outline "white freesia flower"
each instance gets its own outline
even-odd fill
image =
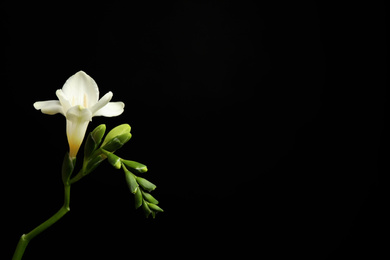
[[[99,90],[95,81],[83,71],[79,71],[68,79],[65,83],[62,89],[57,90],[56,94],[59,100],[55,100],[35,102],[34,105],[35,109],[40,110],[46,114],[53,115],[59,113],[63,114],[66,118],[67,126],[67,136],[69,144],[69,153],[71,157],[76,157],[78,151],[84,138],[88,124],[92,119],[93,116],[103,116],[110,117],[117,116],[123,113],[124,107],[124,102],[109,102],[113,95],[111,91],[106,94],[99,100]]]

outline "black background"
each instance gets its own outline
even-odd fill
[[[24,259],[93,259],[101,255],[108,259],[127,259],[163,257],[178,259],[209,256],[298,256],[316,259],[352,256],[371,256],[380,252],[384,246],[379,237],[384,234],[379,199],[384,192],[379,183],[384,157],[381,152],[385,94],[385,31],[383,6],[304,4],[260,4],[255,1],[161,1],[124,4],[109,1],[91,5],[54,3],[50,6],[33,3],[25,5],[3,3],[1,7],[3,77],[2,130],[3,144],[2,197],[3,240],[0,258],[10,259],[20,235],[27,232],[56,212],[62,206],[61,162],[67,147],[64,116],[45,116],[31,106],[35,101],[56,99],[55,93],[71,75],[82,69],[95,79],[102,95],[109,91],[114,93],[113,101],[123,101],[126,105],[124,114],[115,118],[93,118],[89,130],[104,122],[109,129],[121,123],[132,125],[132,140],[116,154],[122,157],[145,163],[150,171],[144,177],[158,185],[153,193],[165,211],[154,219],[145,219],[141,210],[134,211],[133,198],[127,187],[122,173],[105,164],[88,177],[72,186],[71,212],[52,227],[34,239],[27,248]]]

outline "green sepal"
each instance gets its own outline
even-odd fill
[[[147,191],[151,192],[152,191],[156,188],[156,185],[155,185],[147,180],[143,178],[139,177],[136,178],[136,179],[139,185]]]
[[[141,191],[145,200],[149,202],[154,204],[158,204],[159,203],[158,200],[155,199],[151,194]]]
[[[152,212],[149,207],[147,202],[145,201],[143,201],[142,205],[144,213],[146,217],[147,219],[148,217]],[[155,216],[154,214],[153,219]]]
[[[104,161],[107,157],[103,154],[99,154],[92,156],[92,157],[87,163],[84,171],[84,175],[86,175],[93,171],[96,167],[100,165],[100,163]]]
[[[116,155],[112,153],[108,153],[106,156],[108,161],[114,168],[119,169],[120,169],[122,165],[121,162],[120,158]]]
[[[102,147],[106,145],[109,141],[118,136],[126,133],[130,133],[131,128],[130,125],[126,124],[122,124],[112,129],[106,136],[102,144]],[[104,149],[108,150],[105,148],[104,148]]]
[[[139,189],[138,187],[135,193],[135,208],[138,209],[143,203],[143,199],[141,191],[140,187]]]
[[[159,212],[164,212],[163,209],[162,209],[158,206],[152,203],[148,203],[149,208],[154,211]]]
[[[106,143],[105,144],[103,143],[101,147],[103,149],[110,152],[114,152],[119,149],[126,143],[130,140],[132,135],[129,133],[125,133],[120,135],[119,135],[111,139]]]
[[[129,171],[127,170],[125,166],[123,166],[123,168],[125,175],[126,180],[130,190],[133,194],[136,194],[137,190],[139,190],[139,186],[134,175]]]
[[[142,173],[147,172],[147,166],[143,164],[134,161],[128,160],[122,160],[124,159],[120,160],[129,168],[139,173]]]
[[[102,124],[97,127],[88,135],[84,148],[84,159],[86,159],[90,157],[93,152],[97,149],[101,142],[103,137],[106,130],[106,125],[104,124]]]
[[[70,178],[74,169],[74,168],[76,161],[76,157],[73,158],[69,156],[69,153],[67,152],[64,157],[63,163],[62,166],[62,179],[64,184],[69,185]]]

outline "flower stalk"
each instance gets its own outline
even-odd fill
[[[27,234],[23,234],[20,239],[15,250],[12,260],[21,260],[24,253],[27,246],[32,239],[51,226],[59,220],[67,213],[71,210],[69,206],[70,202],[70,184],[64,184],[64,203],[62,207],[58,210],[58,212],[44,222],[28,233]]]

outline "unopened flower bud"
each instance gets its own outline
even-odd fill
[[[143,197],[141,191],[141,190],[139,187],[137,190],[136,188],[135,197],[135,208],[137,209],[142,205],[143,201]]]
[[[114,168],[119,169],[120,169],[122,164],[121,163],[120,158],[116,155],[112,153],[108,153],[107,155],[107,159],[108,161]]]
[[[126,166],[127,167],[139,173],[142,173],[147,172],[147,168],[146,165],[133,161],[129,160],[123,160],[122,158],[122,164],[123,162]]]
[[[125,166],[124,165],[123,169],[125,173],[125,177],[130,190],[134,195],[137,191],[139,186],[136,180],[136,178],[131,172],[127,170]]]
[[[136,178],[136,179],[139,185],[147,191],[153,191],[156,187],[157,186],[147,180],[143,178],[139,177]]]
[[[126,133],[130,133],[131,128],[130,125],[126,124],[122,124],[112,129],[106,136],[102,144],[102,146],[105,146],[109,141],[118,136]]]
[[[156,204],[160,203],[158,201],[158,200],[155,199],[151,194],[144,192],[142,192],[143,195],[145,199],[146,200],[151,203]]]
[[[88,136],[85,144],[84,151],[84,158],[89,158],[94,151],[96,150],[100,143],[105,132],[106,128],[107,127],[103,124],[101,124],[92,131]]]
[[[163,209],[162,209],[158,206],[152,203],[148,203],[149,208],[154,211],[159,212],[164,212]]]
[[[102,146],[103,149],[106,150],[110,152],[114,152],[119,149],[126,143],[130,140],[132,135],[129,133],[125,133],[115,137]]]
[[[148,205],[148,203],[144,202],[142,205],[143,210],[146,217],[148,218],[148,217],[152,212]]]

